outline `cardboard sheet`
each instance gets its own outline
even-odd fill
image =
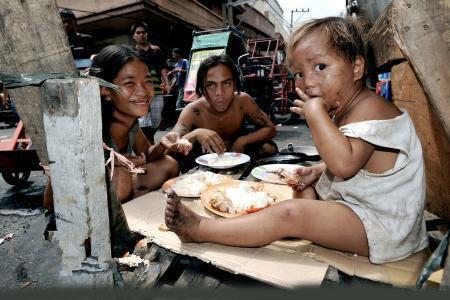
[[[329,264],[347,274],[391,284],[398,286],[413,287],[430,253],[426,250],[417,253],[401,261],[379,265],[372,264],[367,258],[347,253],[332,250],[315,245],[306,240],[288,239],[275,242],[265,247],[259,248],[246,248],[225,246],[211,243],[182,243],[174,233],[167,230],[164,224],[164,212],[166,200],[162,192],[156,191],[140,197],[125,204],[124,209],[130,229],[149,237],[151,241],[162,247],[177,253],[195,257],[232,273],[245,275],[272,285],[288,288],[299,286],[318,286],[322,282]],[[201,215],[212,217],[218,217],[203,208],[199,199],[186,199],[182,202]]]
[[[246,248],[225,246],[211,243],[182,243],[174,233],[163,229],[164,219],[165,199],[162,192],[156,191],[138,198],[125,204],[124,209],[130,229],[149,237],[151,241],[162,247],[184,255],[192,256],[232,273],[241,274],[277,286],[287,288],[299,286],[318,286],[322,282],[328,267],[327,263],[317,261],[312,257],[289,253],[268,247],[256,248]],[[202,208],[199,199],[182,201],[187,205],[203,215],[212,215]]]

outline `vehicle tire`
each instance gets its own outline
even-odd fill
[[[24,170],[26,171],[2,171],[1,173],[4,180],[6,182],[11,185],[18,186],[23,185],[28,182],[27,181],[30,175],[30,171],[28,170]]]
[[[290,107],[294,106],[293,102],[291,100],[287,100],[287,102],[280,100],[275,100],[271,105],[269,110],[271,119],[272,119],[275,124],[285,124],[289,122],[294,116],[294,113],[290,111]]]

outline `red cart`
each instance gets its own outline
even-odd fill
[[[17,126],[13,134],[9,139],[0,139],[0,171],[4,180],[9,184],[17,186],[25,184],[30,176],[30,172],[36,170],[43,170],[39,164],[39,159],[36,150],[31,149],[32,144],[31,141],[25,132],[24,126],[22,121],[20,121]]]

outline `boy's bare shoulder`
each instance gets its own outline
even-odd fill
[[[372,92],[365,97],[365,98],[361,100],[359,104],[355,106],[355,107],[351,113],[350,119],[351,122],[355,122],[373,120],[383,120],[392,119],[396,117],[401,114],[401,111],[394,105],[389,101],[382,97]]]
[[[202,97],[188,104],[183,110],[183,111],[186,110],[186,114],[194,116],[198,116],[202,111],[207,111],[207,108],[208,102]]]
[[[240,92],[239,94],[235,93],[235,98],[234,102],[239,105],[245,107],[254,106],[256,103],[252,97],[248,94],[244,92]]]

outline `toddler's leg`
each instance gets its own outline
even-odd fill
[[[196,214],[183,205],[176,196],[168,199],[165,215],[166,224],[172,230],[184,241],[201,242],[213,242],[227,245],[248,247],[263,246],[285,237],[296,237],[306,239],[320,245],[338,250],[356,253],[363,255],[368,255],[368,246],[364,228],[362,223],[353,211],[344,205],[334,202],[299,199],[287,200],[266,209],[240,217],[215,219],[202,217]]]

